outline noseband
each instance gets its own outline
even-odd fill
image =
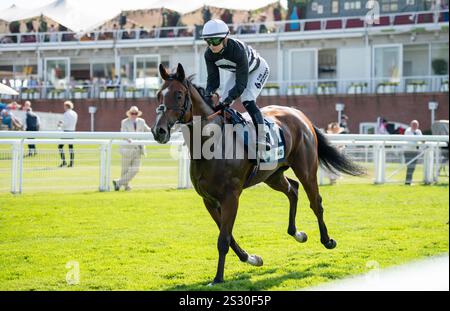
[[[168,127],[170,128],[175,124],[179,123],[183,123],[186,113],[191,107],[192,106],[190,98],[189,84],[188,80],[186,80],[186,84],[182,83],[186,88],[187,92],[185,95],[185,100],[182,108],[171,108],[171,110],[177,111],[181,112],[179,117],[176,121],[171,124],[169,122]],[[164,115],[167,110],[167,106],[165,104],[161,103],[157,108],[156,110],[157,114],[161,113]],[[171,81],[175,80],[172,77]]]

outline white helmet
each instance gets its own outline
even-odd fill
[[[214,20],[210,20],[204,25],[201,38],[203,39],[210,38],[225,38],[229,33],[229,29],[228,27],[222,20],[218,19],[212,19]]]

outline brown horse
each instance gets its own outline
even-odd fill
[[[167,143],[170,138],[170,131],[175,123],[185,124],[189,130],[184,136],[191,153],[190,172],[192,182],[195,189],[202,198],[207,209],[219,228],[220,232],[217,245],[219,256],[217,272],[213,283],[223,282],[225,258],[230,246],[242,262],[261,267],[264,261],[258,255],[250,255],[238,245],[232,234],[233,227],[237,213],[240,195],[245,188],[264,182],[273,189],[282,192],[288,197],[290,204],[289,219],[287,232],[299,242],[306,242],[308,236],[303,232],[297,231],[295,223],[297,207],[299,183],[292,179],[285,177],[284,172],[291,167],[307,194],[311,208],[317,217],[322,244],[328,249],[336,248],[336,242],[329,237],[323,217],[322,199],[320,195],[317,180],[317,170],[320,163],[332,171],[337,171],[353,175],[362,175],[363,171],[331,145],[324,136],[301,111],[292,108],[279,106],[269,106],[262,109],[264,115],[271,118],[283,129],[285,138],[285,160],[270,170],[259,170],[248,183],[249,177],[253,173],[254,164],[247,159],[193,159],[193,139],[200,139],[203,144],[208,137],[195,138],[193,128],[194,116],[201,117],[201,128],[209,124],[223,125],[225,121],[222,115],[215,115],[212,108],[201,95],[201,88],[196,87],[185,75],[182,65],[178,64],[176,73],[170,75],[163,66],[159,66],[160,74],[164,82],[157,94],[158,106],[156,120],[152,130],[155,140],[161,143]]]

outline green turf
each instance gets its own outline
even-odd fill
[[[141,190],[132,192],[38,193],[20,195],[0,194],[0,290],[210,290],[204,286],[214,278],[217,260],[216,245],[218,230],[194,190]],[[321,187],[324,202],[325,218],[331,237],[337,239],[338,245],[335,250],[326,250],[320,243],[316,220],[302,191],[301,195],[297,223],[299,229],[308,232],[308,243],[300,244],[287,234],[288,204],[284,196],[263,185],[244,191],[234,231],[235,239],[249,252],[263,256],[265,266],[257,268],[240,262],[231,250],[227,257],[225,273],[226,283],[212,289],[217,290],[294,290],[366,272],[374,260],[382,268],[437,254],[448,253],[449,244],[448,213],[448,184],[432,186],[368,185],[343,185]],[[80,268],[80,284],[68,285],[66,281],[68,261],[78,261]]]

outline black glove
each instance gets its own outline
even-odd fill
[[[215,112],[219,111],[223,111],[224,109],[229,107],[230,105],[230,103],[226,102],[219,102],[219,104],[213,108]]]

